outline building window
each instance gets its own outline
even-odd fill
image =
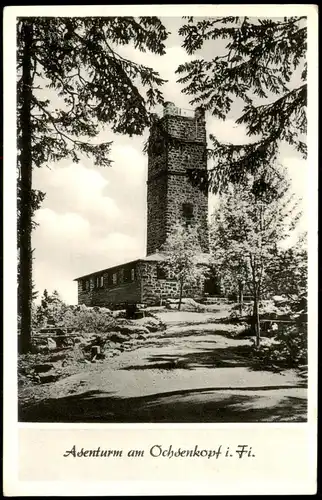
[[[123,282],[126,283],[133,282],[135,279],[135,270],[132,268],[126,267],[122,270],[123,272]]]
[[[124,282],[124,270],[122,267],[120,270],[119,268],[118,275],[118,283],[121,284]]]
[[[88,280],[86,280],[86,290],[88,291],[90,288],[90,281]]]
[[[157,279],[163,280],[166,279],[166,272],[165,270],[162,266],[158,266],[157,269]]]
[[[104,278],[102,275],[100,278],[100,287],[103,288],[104,286]]]
[[[86,280],[81,280],[81,287],[82,291],[86,291]]]
[[[183,217],[186,225],[187,227],[191,225],[193,217],[193,205],[190,203],[184,203],[182,206]]]
[[[117,283],[117,273],[113,273],[112,277],[112,281],[113,285],[116,285]]]

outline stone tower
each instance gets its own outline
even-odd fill
[[[156,120],[150,131],[148,162],[147,199],[147,256],[160,250],[174,224],[178,221],[183,224],[197,224],[199,228],[200,242],[203,252],[208,252],[208,196],[207,189],[201,189],[199,183],[193,183],[189,174],[189,169],[199,169],[206,179],[207,163],[206,138],[206,128],[204,112],[200,109],[189,113],[175,107],[173,103],[167,102],[164,106],[163,117]]]

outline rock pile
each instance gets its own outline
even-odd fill
[[[42,383],[50,383],[79,371],[82,365],[91,363],[102,362],[106,359],[116,356],[127,350],[135,349],[144,344],[151,334],[164,329],[165,327],[160,320],[153,316],[148,316],[137,320],[130,320],[123,318],[119,318],[114,322],[111,330],[106,332],[81,333],[77,332],[65,335],[66,343],[60,342],[62,335],[53,335],[52,331],[33,336],[34,346],[34,354],[19,356],[19,385]]]

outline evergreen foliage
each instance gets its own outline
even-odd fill
[[[164,54],[167,32],[159,19],[155,17],[98,17],[70,18],[28,17],[17,19],[17,164],[18,174],[17,189],[19,269],[18,281],[19,311],[21,322],[22,352],[30,350],[32,291],[32,257],[31,234],[33,226],[33,214],[40,206],[45,194],[32,188],[32,169],[53,162],[68,158],[77,163],[83,155],[93,158],[96,165],[109,166],[111,162],[109,156],[111,141],[98,143],[96,139],[104,125],[109,125],[113,132],[139,136],[150,123],[151,117],[150,108],[164,100],[160,88],[164,82],[153,69],[124,58],[117,52],[117,47],[133,43],[136,50],[143,51],[149,50],[158,55]]]
[[[306,17],[293,17],[281,19],[256,19],[230,16],[224,17],[201,19],[188,18],[185,24],[178,30],[183,39],[183,46],[189,55],[196,55],[196,59],[178,66],[177,72],[180,77],[178,81],[186,86],[182,92],[193,97],[189,103],[200,106],[217,118],[225,120],[236,104],[245,106],[236,123],[245,125],[249,136],[254,140],[250,143],[237,145],[220,143],[216,137],[210,136],[212,145],[208,152],[215,162],[209,173],[211,189],[215,192],[224,191],[230,182],[236,183],[246,181],[248,173],[255,175],[259,168],[271,165],[277,159],[280,142],[284,141],[292,146],[305,158],[307,151],[305,137],[307,126],[306,108],[307,104],[307,65],[306,61],[307,39]],[[198,57],[198,51],[207,44],[212,46],[212,54],[216,53],[216,43],[219,41],[226,44],[224,52],[213,56],[211,60]]]

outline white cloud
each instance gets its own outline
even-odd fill
[[[106,219],[113,219],[119,217],[120,211],[114,200],[110,197],[104,194],[104,189],[108,184],[101,171],[88,168],[81,164],[72,164],[66,167],[56,165],[50,170],[40,169],[36,170],[34,176],[34,186],[46,192],[46,206],[55,206],[61,211],[70,211],[81,214],[94,219],[98,217]]]
[[[35,220],[41,228],[42,233],[46,236],[55,237],[59,237],[69,239],[73,241],[75,237],[77,237],[81,234],[85,236],[88,236],[90,232],[90,226],[87,220],[75,213],[58,214],[49,208],[45,208],[38,210],[35,216]]]
[[[116,140],[112,147],[111,154],[111,158],[114,163],[112,168],[113,172],[112,173],[118,176],[123,182],[131,186],[136,186],[142,184],[145,180],[147,169],[146,170],[147,162],[147,156],[144,156],[142,152],[129,145],[121,145]]]
[[[38,290],[42,293],[44,287],[50,290],[57,289],[68,303],[77,303],[77,288],[73,282],[76,277],[141,257],[145,254],[141,239],[119,232],[111,232],[105,235],[96,235],[87,220],[74,213],[59,214],[48,208],[38,210],[37,221],[39,225],[33,234],[33,245],[35,249],[36,264],[34,268],[34,279]]]
[[[220,119],[209,116],[207,120],[207,129],[208,135],[211,134],[215,136],[219,141],[224,143],[239,144],[244,144],[253,142],[256,140],[256,136],[251,136],[251,137],[247,135],[247,127],[243,124],[238,124],[232,119],[220,120]]]

